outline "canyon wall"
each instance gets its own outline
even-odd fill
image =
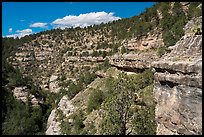
[[[158,61],[152,62],[152,67],[154,67],[156,71],[154,75],[154,88],[153,90],[155,98],[157,104],[155,110],[155,115],[157,123],[157,135],[170,134],[172,135],[177,134],[185,135],[196,134],[202,134],[202,35],[195,35],[195,33],[189,33],[189,29],[194,28],[196,23],[192,23],[192,21],[185,25],[187,26],[185,35],[177,42],[175,46],[170,47],[171,52],[165,55]],[[202,17],[197,19],[198,21],[202,22]]]

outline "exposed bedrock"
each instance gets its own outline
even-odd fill
[[[176,134],[181,135],[187,135],[202,134],[202,35],[195,35],[192,33],[186,33],[176,44],[176,45],[169,48],[171,52],[165,55],[158,61],[152,62],[152,66],[155,70],[154,77],[154,86],[153,90],[156,102],[155,116],[157,124],[157,134],[160,135]]]
[[[202,134],[202,89],[194,87],[191,87],[183,85],[174,86],[173,88],[169,87],[168,84],[163,85],[159,85],[161,84],[156,82],[154,88],[157,105],[155,112],[157,124],[157,134],[159,135],[186,134],[184,135],[191,134]]]

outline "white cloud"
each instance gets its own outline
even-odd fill
[[[16,34],[7,35],[6,37],[12,37],[16,38],[19,37],[20,38],[25,36],[28,35],[32,34],[32,29],[26,29],[22,30],[18,30],[16,32],[18,33]]]
[[[85,14],[81,14],[78,16],[71,15],[67,16],[66,16],[63,18],[61,18],[57,19],[50,24],[54,25],[57,28],[63,28],[61,29],[68,27],[68,28],[71,27],[82,27],[82,28],[86,26],[94,25],[95,24],[97,25],[103,23],[101,22],[105,23],[116,20],[121,19],[120,17],[112,16],[115,14],[111,12],[109,13],[107,13],[103,11],[104,12],[93,12]]]
[[[24,22],[26,20],[20,20],[20,22]]]
[[[20,33],[24,33],[24,34],[28,33],[32,33],[32,29],[25,29],[23,30],[18,30],[15,32]]]
[[[9,32],[12,32],[12,28],[9,28]]]
[[[47,23],[36,22],[36,23],[30,25],[30,27],[36,27],[43,28],[47,28],[49,27],[45,25],[47,25]]]

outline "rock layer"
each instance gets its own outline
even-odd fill
[[[120,69],[122,69],[126,71],[138,72],[143,71],[143,70],[151,67],[151,65],[152,61],[157,60],[158,60],[158,55],[157,57],[156,52],[152,51],[148,52],[136,53],[132,54],[132,53],[120,55],[115,55],[110,58],[109,57],[109,61],[111,65]]]
[[[155,113],[157,124],[157,134],[160,135],[176,134],[180,135],[195,134],[202,134],[202,35],[195,35],[192,33],[186,33],[176,44],[176,45],[170,48],[171,52],[165,55],[158,61],[153,62],[152,65],[156,71],[154,75],[154,87],[153,91],[157,103]],[[189,24],[185,25],[189,27]],[[189,22],[192,24],[192,21]]]

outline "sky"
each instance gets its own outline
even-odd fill
[[[127,18],[138,15],[143,12],[144,12],[146,8],[153,6],[157,2],[2,2],[2,37],[20,37],[38,32],[52,29],[56,28],[60,28],[62,29],[72,27],[83,27],[95,24],[99,24],[103,22],[105,23],[124,18]]]

